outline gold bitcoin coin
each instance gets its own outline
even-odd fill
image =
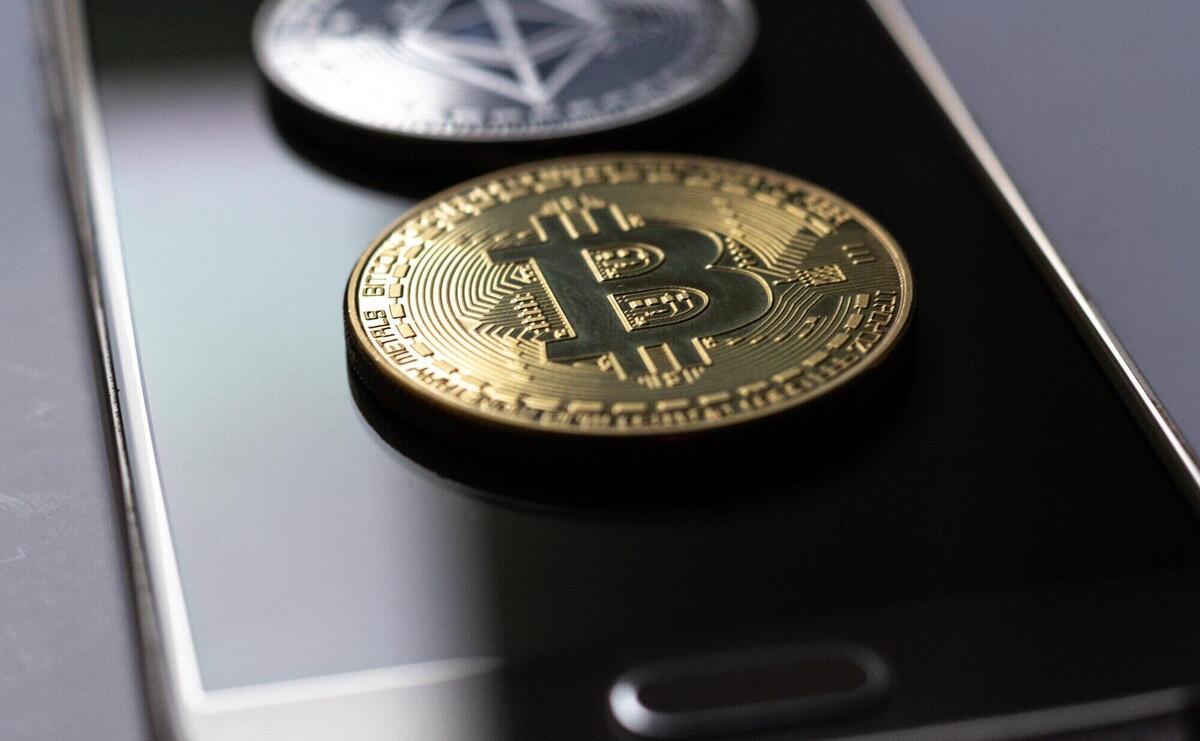
[[[682,433],[726,426],[797,407],[854,379],[885,357],[905,329],[914,294],[908,263],[894,240],[866,214],[836,195],[796,178],[747,164],[691,157],[638,154],[572,158],[534,163],[478,178],[434,196],[399,218],[367,249],[350,276],[346,299],[347,334],[353,364],[377,395],[396,394],[479,420],[548,432],[601,436]]]

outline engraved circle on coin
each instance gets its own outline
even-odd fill
[[[905,329],[914,294],[907,261],[892,238],[862,211],[813,184],[755,166],[701,158],[648,155],[605,155],[533,163],[472,180],[417,205],[385,231],[358,261],[347,287],[346,316],[352,363],[379,396],[416,394],[442,408],[492,422],[545,431],[598,435],[680,433],[734,424],[801,405],[845,383],[882,360]]]
[[[254,45],[259,64],[274,86],[305,107],[344,123],[383,133],[458,141],[515,141],[568,136],[600,131],[650,118],[699,98],[727,80],[748,55],[755,37],[755,16],[749,0],[347,0],[267,0],[255,22]]]

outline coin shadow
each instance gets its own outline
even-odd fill
[[[513,507],[618,514],[738,507],[747,501],[799,496],[836,487],[839,471],[864,462],[857,460],[867,438],[885,438],[909,401],[916,329],[912,326],[884,363],[848,385],[800,408],[727,429],[660,437],[577,438],[560,434],[529,434],[485,425],[427,404],[414,396],[401,406],[382,402],[348,360],[347,375],[352,397],[366,422],[396,453],[441,477],[460,483],[475,495]]]
[[[748,122],[756,87],[755,79],[761,72],[753,54],[743,66],[723,84],[697,101],[648,119],[597,133],[522,142],[461,142],[400,136],[364,129],[316,113],[299,104],[259,75],[269,117],[282,144],[299,158],[347,182],[376,191],[405,196],[437,192],[471,176],[527,162],[559,156],[626,150],[709,154],[724,151],[723,142],[735,140]]]

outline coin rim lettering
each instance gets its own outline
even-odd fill
[[[416,396],[426,403],[473,423],[557,436],[592,437],[614,437],[687,436],[750,423],[797,409],[842,387],[859,376],[875,368],[894,348],[906,330],[912,313],[914,282],[907,259],[892,235],[856,205],[822,187],[800,178],[756,165],[718,158],[678,154],[646,153],[611,153],[562,157],[537,161],[488,173],[455,185],[418,202],[390,223],[370,244],[357,261],[347,283],[344,306],[344,320],[348,328],[347,339],[352,340],[351,351],[357,362],[370,362],[372,373],[401,393]],[[891,329],[863,357],[863,361],[822,385],[790,399],[721,417],[678,425],[662,426],[595,427],[563,424],[553,425],[525,419],[516,415],[506,416],[481,411],[469,404],[431,390],[427,385],[414,380],[383,358],[368,338],[359,316],[358,291],[364,271],[377,250],[407,221],[441,202],[483,185],[512,176],[549,169],[624,162],[633,163],[686,163],[726,170],[759,172],[793,183],[806,193],[823,196],[845,208],[887,251],[897,272],[899,297]]]

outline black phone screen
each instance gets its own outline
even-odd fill
[[[906,251],[916,280],[915,310],[904,353],[891,361],[887,405],[842,423],[837,454],[828,454],[821,423],[799,418],[780,427],[783,444],[762,450],[743,441],[689,462],[670,498],[651,487],[618,506],[535,506],[489,492],[470,459],[437,441],[411,441],[444,463],[438,467],[381,436],[358,400],[345,360],[341,303],[347,275],[367,243],[411,203],[488,168],[458,161],[453,169],[339,152],[287,129],[251,58],[252,2],[171,3],[89,0],[87,10],[129,292],[168,518],[204,686],[212,689],[463,656],[517,657],[655,641],[656,636],[721,636],[760,626],[794,624],[829,614],[987,592],[1193,567],[1200,558],[1196,523],[1184,497],[999,211],[934,105],[868,9],[855,3],[759,2],[760,36],[749,66],[707,113],[668,129],[641,128],[613,136],[608,148],[695,153],[756,163],[817,182],[861,206],[891,232]],[[641,485],[620,461],[599,455],[582,465],[630,493]],[[561,153],[552,141],[537,148],[542,157]],[[709,475],[721,491],[702,490]]]

